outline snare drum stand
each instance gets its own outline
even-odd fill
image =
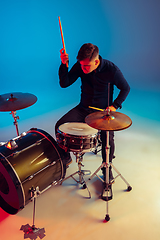
[[[91,195],[89,190],[86,184],[86,182],[83,176],[86,175],[90,175],[91,173],[91,171],[87,170],[83,170],[80,168],[85,166],[82,163],[84,152],[73,152],[73,153],[76,157],[76,161],[78,164],[78,171],[77,171],[65,178],[64,178],[62,182],[70,178],[72,178],[78,183],[84,186],[82,186],[82,189],[86,189],[86,187],[89,195],[89,198],[91,198]],[[79,176],[79,180],[78,180],[73,176],[77,174],[78,174]]]

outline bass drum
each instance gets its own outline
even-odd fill
[[[63,157],[62,150],[57,143],[49,134],[42,130],[33,128],[26,133],[24,133],[20,136],[9,141],[0,147],[0,206],[2,209],[10,214],[16,214],[20,210],[31,200],[32,194],[31,190],[39,189],[40,193],[44,191],[50,187],[50,186],[55,185],[61,181],[65,177],[66,169],[65,163],[63,161]]]

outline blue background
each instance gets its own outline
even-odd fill
[[[65,106],[75,105],[79,102],[80,92],[80,82],[79,80],[67,89],[61,89],[59,85],[58,70],[60,63],[59,51],[62,47],[62,43],[59,29],[58,16],[60,16],[62,24],[67,53],[70,59],[69,68],[75,63],[78,50],[83,43],[90,42],[98,46],[102,57],[112,61],[120,68],[131,87],[131,91],[127,99],[124,103],[121,111],[132,116],[137,116],[159,122],[160,112],[159,108],[160,98],[160,82],[159,78],[160,72],[160,30],[159,26],[160,20],[160,0],[135,0],[133,1],[121,0],[110,1],[106,0],[86,0],[76,1],[70,0],[66,1],[40,0],[0,0],[0,67],[0,94],[15,92],[31,93],[37,96],[38,100],[34,105],[28,108],[18,111],[21,121],[36,117],[40,117],[52,111],[57,111]],[[0,130],[13,124],[11,117],[8,112],[0,112]],[[49,119],[54,124],[53,119]]]

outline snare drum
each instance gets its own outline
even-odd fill
[[[56,135],[57,141],[60,147],[64,149],[65,151],[80,152],[88,152],[95,148],[97,144],[98,132],[99,131],[89,126],[88,124],[84,123],[75,122],[71,122],[69,123],[65,123],[59,126],[58,131]]]
[[[32,129],[25,133],[24,133],[16,138],[7,142],[7,143],[0,147],[0,206],[2,209],[10,214],[15,214],[27,204],[31,199],[31,188],[35,189],[38,187],[40,192],[44,191],[54,184],[56,185],[60,180],[64,178],[66,170],[65,164],[63,163],[62,150],[55,141],[49,134],[42,130],[36,129]]]

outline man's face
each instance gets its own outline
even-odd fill
[[[98,59],[97,58],[90,61],[90,60],[91,59],[87,58],[81,61],[80,62],[81,67],[82,71],[86,74],[90,73],[96,69],[98,67],[100,60]]]

